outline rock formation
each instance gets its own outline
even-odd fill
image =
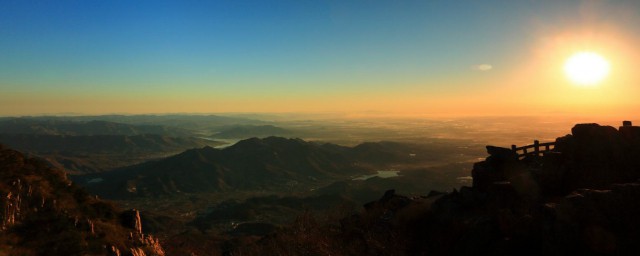
[[[124,226],[135,230],[129,234],[130,239],[134,241],[142,247],[144,247],[154,255],[161,256],[165,255],[164,251],[157,238],[151,235],[143,233],[143,228],[142,219],[139,211],[135,209],[131,209],[122,213],[121,216]],[[144,251],[139,248],[131,248],[132,255],[146,255]]]
[[[438,243],[428,242],[426,247],[418,246],[419,250],[467,255],[484,254],[504,255],[509,254],[530,255],[605,254],[626,255],[638,253],[636,241],[640,241],[640,222],[636,217],[640,212],[640,203],[637,199],[640,194],[640,127],[634,127],[629,123],[619,129],[595,124],[579,124],[572,128],[572,134],[558,138],[555,142],[555,148],[540,155],[527,155],[522,159],[510,149],[487,146],[487,151],[490,156],[484,161],[475,164],[472,173],[474,179],[473,188],[465,188],[445,195],[433,203],[429,217],[421,220],[429,224],[417,234],[427,233],[438,237]]]
[[[494,184],[501,182],[508,182],[519,192],[539,196],[561,195],[580,188],[606,188],[615,183],[634,181],[640,178],[640,127],[636,127],[629,124],[616,129],[610,126],[601,126],[597,124],[578,124],[571,129],[573,133],[556,139],[554,149],[544,153],[543,157],[535,156],[527,156],[519,161],[517,154],[510,149],[487,146],[487,151],[490,156],[484,161],[475,164],[472,173],[474,181],[474,189],[484,191]]]
[[[0,213],[0,252],[10,255],[165,255],[157,239],[142,233],[140,228],[130,228],[120,225],[118,218],[118,211],[113,205],[90,196],[86,192],[69,181],[62,170],[49,167],[44,161],[26,157],[18,152],[0,147],[0,205],[3,209]],[[126,235],[132,231],[140,235],[132,238]],[[138,222],[136,227],[142,227]]]

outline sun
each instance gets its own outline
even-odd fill
[[[608,61],[599,54],[592,52],[578,52],[569,57],[565,63],[564,68],[565,73],[570,80],[577,85],[587,87],[596,85],[606,78],[610,70],[610,65]]]

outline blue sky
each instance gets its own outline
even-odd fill
[[[618,11],[640,6],[632,1],[478,1],[299,1],[3,1],[0,5],[0,89],[13,97],[37,96],[56,102],[71,98],[101,97],[105,108],[93,112],[127,112],[127,109],[109,108],[108,97],[119,98],[128,93],[144,99],[167,100],[178,104],[182,100],[202,100],[205,94],[213,101],[226,101],[225,105],[175,110],[195,112],[240,111],[290,111],[274,102],[294,97],[322,98],[326,101],[365,91],[402,97],[403,90],[408,94],[423,93],[427,96],[452,95],[469,90],[478,90],[472,81],[495,82],[519,67],[545,27],[572,27],[601,21],[614,22],[622,27],[638,26],[638,18],[616,17]],[[267,109],[235,108],[253,98],[263,99]],[[20,111],[17,103],[13,112],[45,112],[57,107],[45,105],[26,111]],[[586,14],[584,6],[592,2],[607,2],[597,5],[596,15]],[[481,73],[472,66],[488,63],[493,68]],[[361,110],[376,108],[375,104],[362,104]],[[169,106],[155,112],[173,112]],[[58,111],[72,111],[72,104]],[[311,110],[323,111],[320,103]],[[139,112],[133,105],[130,112]]]

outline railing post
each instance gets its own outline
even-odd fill
[[[540,151],[539,150],[539,142],[538,140],[534,140],[534,151],[536,156],[539,156]]]
[[[515,146],[517,145],[511,145],[512,152],[513,150],[515,152],[517,147]]]

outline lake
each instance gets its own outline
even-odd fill
[[[366,180],[374,177],[387,178],[395,177],[399,176],[399,171],[391,170],[383,170],[381,171],[377,171],[377,173],[375,174],[365,175],[358,177],[357,177],[352,180]]]

